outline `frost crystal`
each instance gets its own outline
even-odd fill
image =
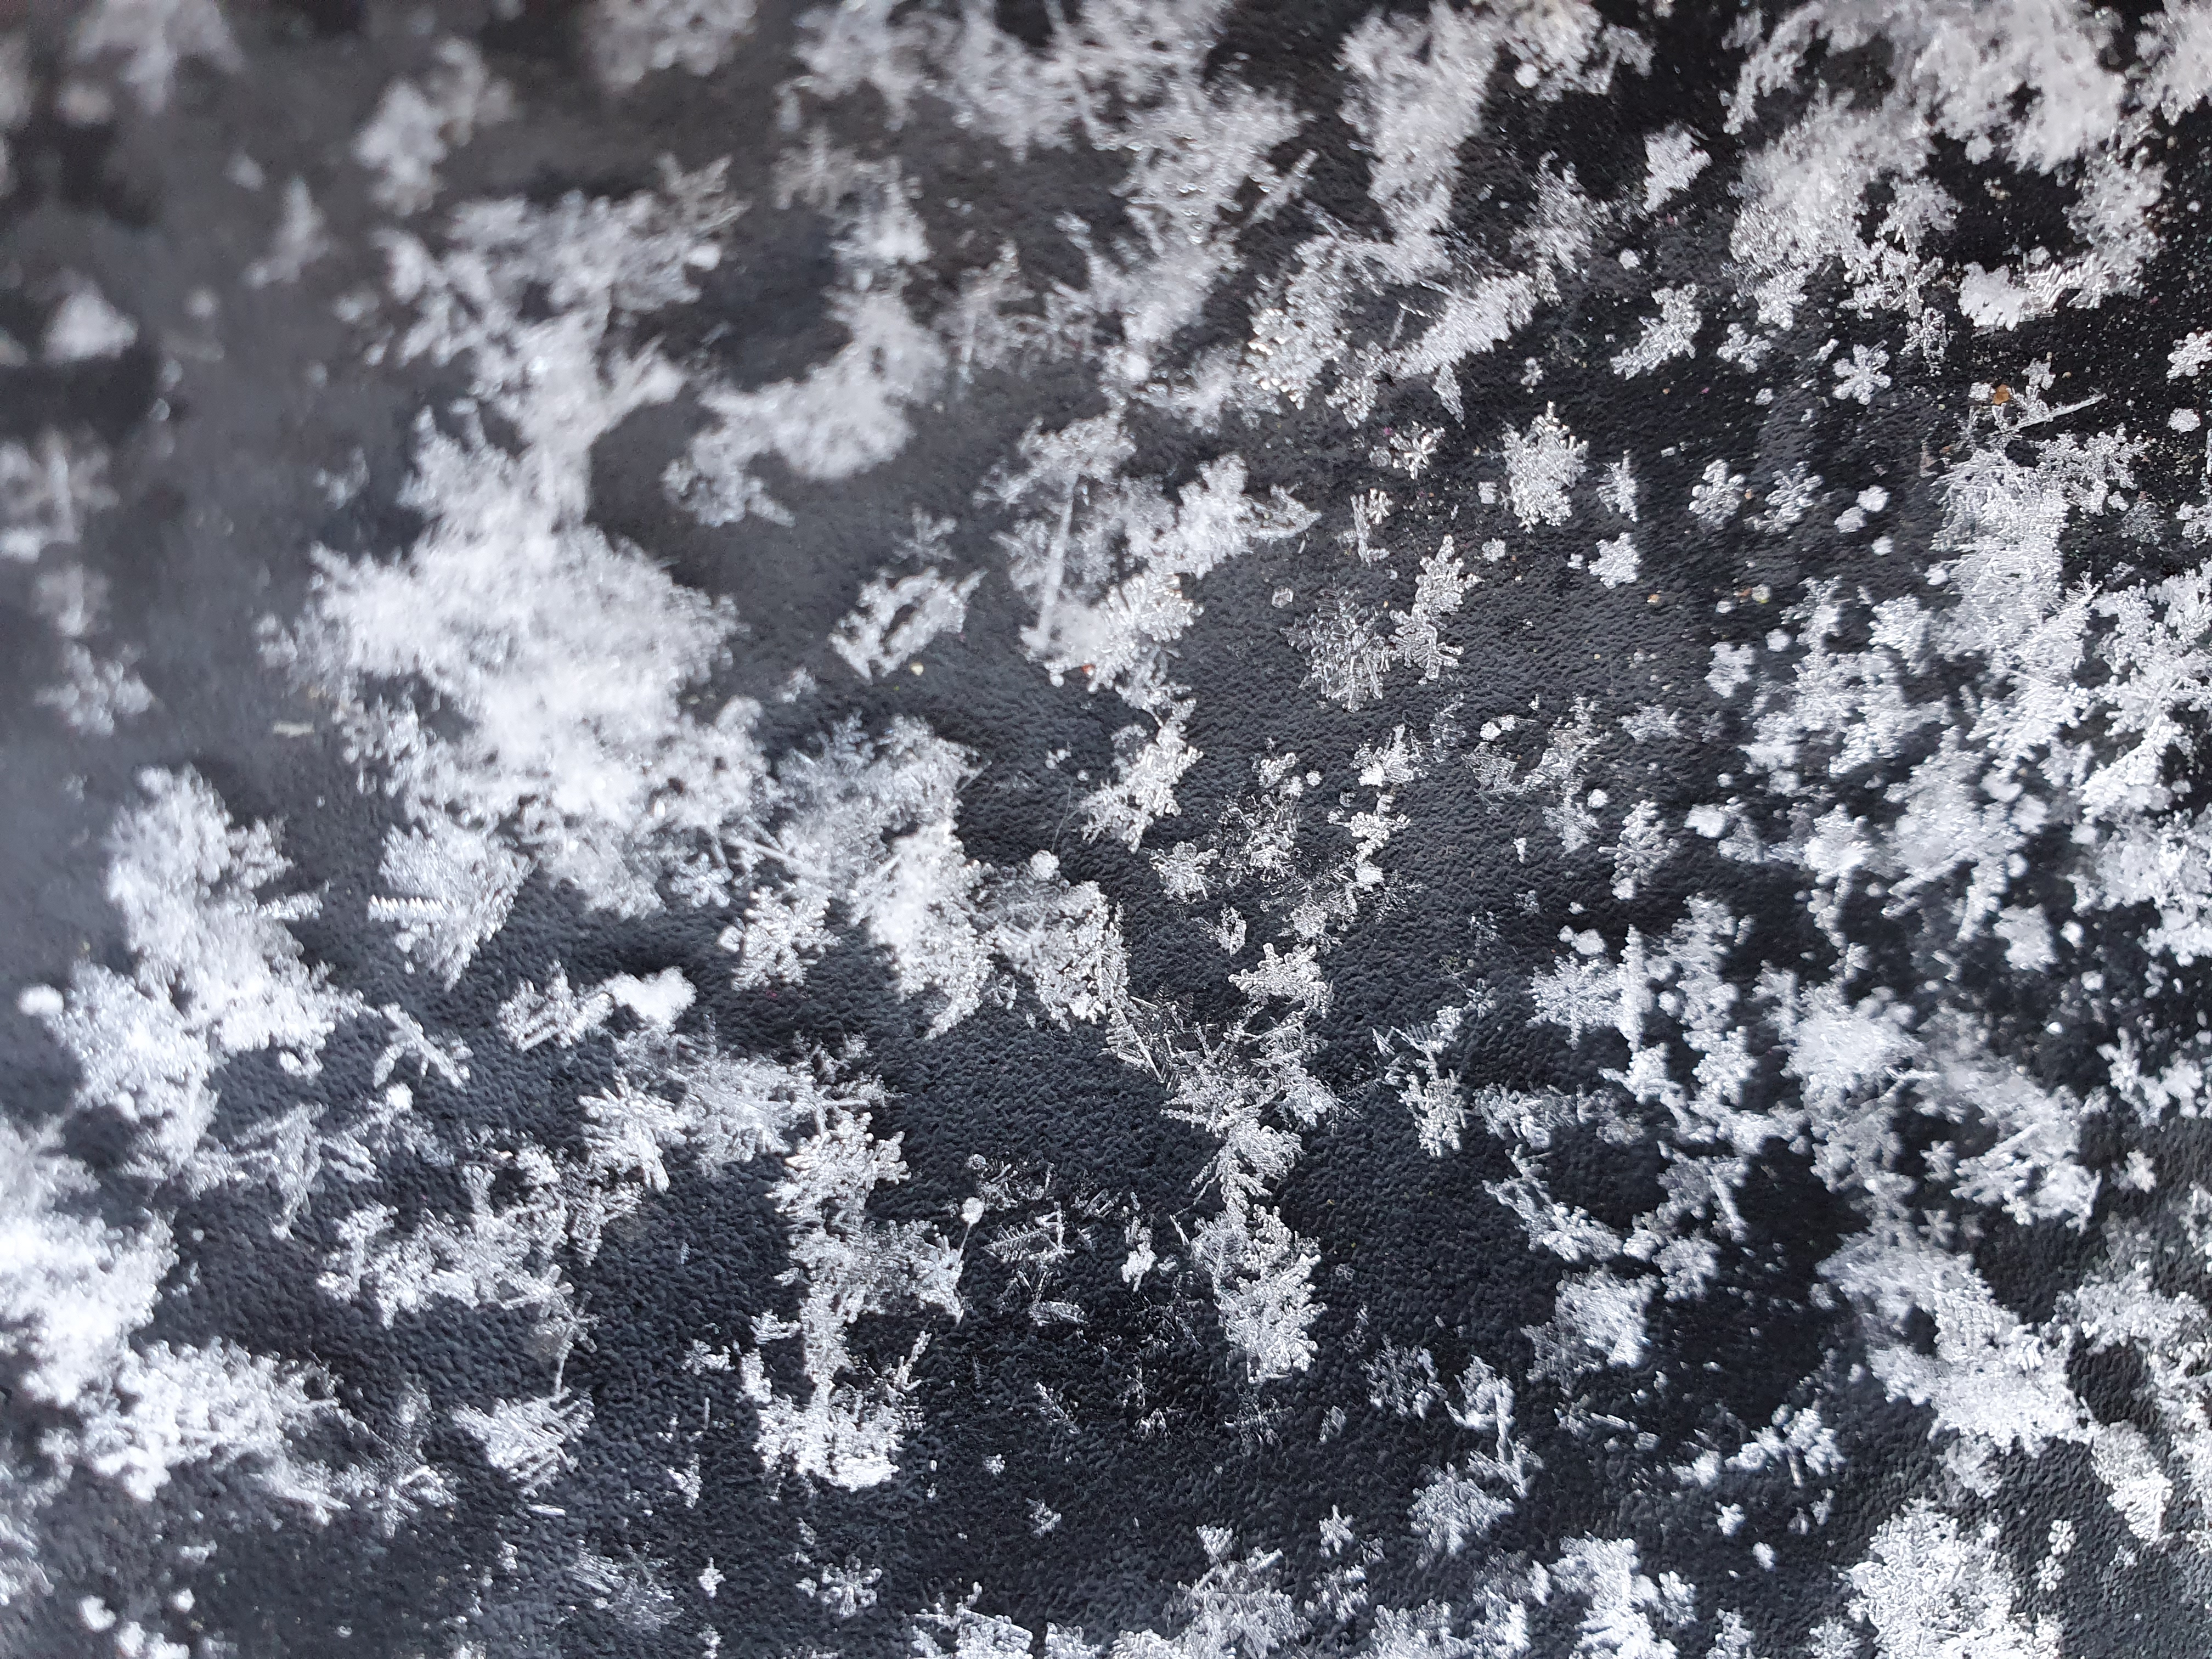
[[[41,434],[34,447],[12,441],[0,442],[0,556],[21,561],[37,560],[48,546],[73,544],[80,539],[86,515],[113,506],[118,499],[106,483],[107,455],[99,446],[50,431]]]

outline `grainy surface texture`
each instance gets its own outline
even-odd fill
[[[951,1659],[2152,1659],[2212,1648],[2212,824],[2200,751],[2212,714],[2212,3],[2090,10],[2067,0],[1336,3],[1332,0],[13,0],[0,26],[0,1649],[42,1659],[611,1656]]]

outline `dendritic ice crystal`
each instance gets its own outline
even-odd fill
[[[59,0],[0,9],[0,665],[9,679],[0,907],[0,1652],[111,1659],[726,1654],[747,1659],[2056,1659],[2212,1650],[2212,1],[1951,0]]]

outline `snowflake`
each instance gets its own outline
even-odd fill
[[[1378,614],[1365,610],[1346,595],[1339,594],[1330,606],[1286,632],[1286,638],[1307,653],[1310,668],[1304,684],[1316,687],[1323,696],[1352,712],[1382,697],[1382,675],[1395,656],[1394,647],[1381,633]]]
[[[959,634],[964,627],[969,598],[983,577],[978,571],[956,582],[946,580],[934,567],[897,578],[883,570],[863,588],[855,609],[845,617],[830,640],[830,647],[862,678],[872,678],[911,659],[941,634]]]
[[[1505,428],[1503,441],[1513,508],[1524,527],[1540,521],[1554,525],[1565,522],[1571,514],[1566,492],[1584,470],[1588,443],[1575,439],[1565,424],[1557,419],[1553,406],[1547,405],[1547,412],[1532,422],[1525,434]]]
[[[1202,757],[1202,751],[1188,743],[1184,725],[1187,709],[1149,732],[1140,725],[1126,727],[1116,734],[1117,774],[1115,781],[1094,792],[1084,803],[1086,840],[1108,834],[1135,850],[1156,818],[1181,813],[1173,790],[1183,775]]]
[[[1881,1651],[1891,1659],[2057,1659],[2058,1636],[2046,1617],[2032,1628],[2014,1606],[2018,1588],[2002,1557],[1986,1538],[1963,1533],[1957,1522],[1923,1499],[1877,1530],[1866,1559],[1844,1575],[1856,1595],[1850,1612],[1875,1627]]]
[[[98,659],[82,645],[72,640],[63,646],[65,678],[61,683],[40,689],[34,696],[38,704],[52,708],[72,730],[90,735],[112,736],[119,722],[149,712],[155,703],[151,691],[133,670],[138,655],[135,647],[124,647],[112,659]]]
[[[1632,536],[1625,532],[1619,537],[1599,544],[1597,556],[1590,566],[1592,573],[1608,588],[1620,586],[1634,581],[1638,574],[1639,557]]]
[[[380,874],[392,893],[370,896],[367,908],[371,918],[398,924],[395,943],[403,955],[421,961],[452,988],[483,943],[499,932],[530,868],[527,860],[505,848],[487,832],[459,825],[439,814],[419,830],[393,830],[387,838]]]
[[[1838,361],[1832,366],[1838,382],[1831,395],[1836,399],[1853,399],[1863,405],[1870,405],[1875,392],[1892,385],[1891,377],[1881,372],[1889,361],[1889,353],[1879,348],[1871,349],[1855,345],[1850,362]]]
[[[2194,377],[2212,363],[2212,331],[2198,331],[2191,333],[2177,343],[2170,354],[2168,378]]]
[[[1206,866],[1217,861],[1220,854],[1212,849],[1202,849],[1189,842],[1182,842],[1163,854],[1152,854],[1152,861],[1164,890],[1173,898],[1187,902],[1206,897],[1208,891]]]
[[[1426,1411],[1443,1396],[1431,1352],[1425,1348],[1401,1348],[1386,1340],[1381,1353],[1364,1364],[1369,1390],[1370,1403],[1398,1417],[1425,1418]]]
[[[1373,465],[1402,470],[1410,479],[1417,480],[1424,470],[1429,465],[1443,435],[1441,429],[1415,423],[1404,428],[1386,430],[1383,442],[1374,447],[1369,457]]]
[[[1372,488],[1353,497],[1351,507],[1352,529],[1340,533],[1337,540],[1364,563],[1375,564],[1389,556],[1388,548],[1373,541],[1372,535],[1390,518],[1395,504],[1386,491]]]
[[[574,1463],[567,1443],[590,1427],[594,1414],[589,1396],[556,1396],[497,1401],[489,1412],[469,1407],[457,1407],[452,1413],[454,1423],[477,1442],[488,1462],[515,1482],[526,1495],[538,1492]]]
[[[836,1620],[848,1620],[876,1604],[879,1596],[874,1586],[884,1577],[881,1567],[864,1567],[857,1556],[848,1556],[844,1565],[830,1564],[818,1567],[816,1575],[799,1580],[795,1588],[824,1607]]]
[[[1647,135],[1645,142],[1647,170],[1644,205],[1646,211],[1654,210],[1688,186],[1710,162],[1710,158],[1684,128],[1674,125],[1662,132]]]
[[[1671,358],[1695,356],[1694,337],[1703,319],[1694,303],[1698,289],[1693,283],[1681,287],[1656,289],[1652,295],[1661,307],[1657,317],[1645,319],[1638,341],[1613,358],[1615,372],[1627,378],[1650,371]]]
[[[307,266],[326,255],[332,250],[325,217],[314,203],[305,180],[295,176],[286,187],[282,216],[266,254],[246,267],[242,278],[250,289],[296,281]]]
[[[1699,483],[1692,487],[1689,507],[1691,514],[1713,527],[1727,521],[1736,511],[1745,476],[1729,471],[1727,462],[1716,459],[1705,468]]]
[[[1422,561],[1413,607],[1398,617],[1394,629],[1396,653],[1403,662],[1420,671],[1425,681],[1436,681],[1461,659],[1460,647],[1443,642],[1440,628],[1442,618],[1460,610],[1466,594],[1481,578],[1468,574],[1456,555],[1452,538],[1446,536],[1435,554]]]
[[[1767,511],[1752,521],[1761,528],[1775,533],[1788,529],[1802,519],[1818,498],[1823,481],[1820,475],[1809,473],[1804,462],[1795,464],[1786,473],[1773,474],[1773,483],[1767,494]]]
[[[1634,475],[1631,456],[1625,453],[1620,459],[1609,465],[1598,489],[1601,501],[1614,513],[1633,522],[1638,520],[1638,483]]]
[[[91,283],[80,282],[54,311],[46,326],[40,355],[49,362],[72,363],[118,356],[137,341],[139,332],[137,323],[117,309]]]

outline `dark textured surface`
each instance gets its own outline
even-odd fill
[[[1869,1224],[1802,1141],[1752,1154],[1739,1194],[1744,1227],[1701,1299],[1653,1302],[1649,1352],[1569,1383],[1528,1376],[1561,1280],[1486,1184],[1510,1179],[1510,1154],[1473,1119],[1463,1150],[1425,1156],[1382,1075],[1376,1035],[1431,1018],[1486,981],[1496,1011],[1448,1051],[1468,1086],[1607,1092],[1619,1057],[1534,1024],[1529,988],[1568,931],[1656,939],[1696,896],[1719,900],[1752,927],[1731,974],[1748,1000],[1760,970],[1837,971],[1804,871],[1686,836],[1632,897],[1616,898],[1606,837],[1528,860],[1547,800],[1486,793],[1464,763],[1407,785],[1378,908],[1328,956],[1310,1073],[1336,1094],[1279,1184],[1282,1218],[1319,1249],[1310,1368],[1261,1386],[1225,1342],[1195,1265],[1129,1291],[1126,1215],[1149,1218],[1163,1250],[1212,1212],[1209,1140],[1155,1080],[1030,1002],[979,1010],[939,1036],[928,998],[902,999],[879,951],[849,931],[795,987],[739,988],[718,943],[730,915],[610,916],[540,872],[449,990],[368,918],[385,836],[409,810],[348,753],[325,699],[263,661],[258,631],[313,604],[312,551],[389,560],[425,532],[404,493],[419,412],[470,390],[463,364],[364,362],[340,298],[385,280],[374,232],[390,217],[348,155],[387,81],[422,72],[428,41],[449,35],[513,85],[514,117],[439,163],[451,204],[653,185],[653,161],[729,158],[728,193],[752,204],[696,299],[635,329],[698,382],[753,389],[805,375],[848,332],[830,314],[839,234],[830,217],[773,204],[795,19],[770,4],[729,62],[620,95],[596,85],[568,7],[416,10],[371,3],[229,9],[244,67],[185,66],[162,113],[72,125],[56,113],[70,20],[31,7],[18,18],[39,112],[11,134],[0,328],[34,341],[81,272],[136,322],[120,356],[0,368],[0,439],[85,428],[112,450],[113,507],[68,556],[109,582],[106,636],[139,652],[155,703],[110,736],[74,732],[33,699],[61,672],[36,575],[59,561],[0,566],[0,973],[9,986],[64,983],[77,963],[132,960],[103,893],[109,825],[141,800],[140,769],[190,768],[240,823],[279,821],[294,867],[278,890],[321,896],[320,915],[291,924],[308,960],[372,1007],[395,1003],[474,1057],[466,1088],[410,1079],[417,1121],[456,1146],[473,1135],[582,1155],[580,1101],[613,1085],[605,1039],[514,1051],[497,1011],[556,961],[576,986],[680,968],[698,993],[681,1028],[735,1054],[787,1056],[863,1039],[903,1139],[903,1185],[878,1188],[875,1218],[955,1233],[987,1166],[1016,1165],[1034,1196],[992,1226],[1059,1202],[1073,1245],[1051,1293],[1085,1309],[1082,1323],[1038,1323],[1012,1269],[974,1234],[956,1322],[909,1305],[871,1316],[853,1334],[862,1373],[929,1338],[894,1479],[848,1492],[766,1467],[730,1378],[685,1369],[692,1344],[746,1346],[757,1316],[789,1312],[772,1157],[709,1175],[672,1153],[667,1183],[570,1274],[587,1328],[558,1369],[592,1426],[555,1486],[526,1498],[450,1413],[544,1391],[550,1350],[532,1317],[453,1304],[380,1317],[317,1291],[347,1211],[391,1205],[404,1226],[465,1206],[453,1168],[395,1156],[273,1236],[270,1192],[238,1184],[148,1189],[130,1175],[133,1125],[71,1103],[79,1070],[38,1021],[0,1014],[9,1117],[47,1126],[102,1183],[88,1202],[111,1225],[160,1211],[182,1255],[137,1341],[224,1338],[321,1370],[343,1416],[302,1432],[332,1468],[368,1467],[412,1389],[425,1403],[421,1456],[451,1484],[393,1528],[358,1502],[316,1525],[258,1488],[250,1462],[181,1466],[149,1504],[80,1468],[30,1522],[40,1583],[0,1613],[14,1650],[119,1651],[82,1597],[199,1654],[905,1653],[924,1609],[983,1585],[983,1611],[1115,1634],[1174,1626],[1173,1590],[1206,1570],[1200,1526],[1232,1527],[1302,1602],[1327,1569],[1315,1523],[1333,1504],[1389,1542],[1365,1591],[1375,1607],[1466,1604],[1574,1539],[1634,1540],[1643,1571],[1697,1587],[1698,1612],[1670,1629],[1682,1655],[1811,1652],[1809,1632],[1849,1615],[1844,1574],[1907,1501],[1940,1490],[2027,1583],[2060,1514],[2081,1529],[2063,1589],[2022,1592],[2074,1656],[2203,1650],[2203,1559],[2193,1540],[2133,1553],[2082,1443],[2055,1443],[2009,1474],[2001,1500],[1960,1496],[1923,1411],[1865,1370],[1860,1315],[1822,1265]],[[2203,544],[2172,529],[2202,438],[2167,430],[2166,352],[2207,307],[2203,225],[2176,205],[2209,190],[2205,109],[2170,123],[2161,239],[2131,293],[2013,331],[1961,331],[1939,369],[1897,361],[1871,408],[1780,367],[1841,325],[1832,289],[1782,335],[1769,369],[1725,369],[1705,349],[1631,381],[1607,365],[1664,282],[1719,296],[1743,153],[1795,117],[1799,94],[1723,137],[1732,17],[1603,15],[1642,30],[1655,65],[1601,92],[1520,99],[1499,69],[1492,118],[1460,149],[1454,235],[1472,255],[1505,258],[1549,157],[1597,199],[1635,195],[1644,137],[1673,122],[1706,136],[1713,163],[1651,222],[1601,230],[1586,265],[1498,349],[1462,365],[1462,424],[1425,384],[1389,386],[1358,428],[1319,398],[1208,432],[1137,410],[1131,475],[1173,495],[1224,454],[1326,515],[1304,537],[1221,565],[1198,588],[1203,611],[1174,647],[1202,757],[1146,852],[1221,826],[1260,757],[1290,749],[1337,785],[1395,726],[1439,748],[1505,709],[1524,768],[1578,697],[1607,712],[1586,767],[1673,823],[1741,771],[1747,701],[1705,695],[1716,643],[1759,643],[1812,581],[1871,601],[1929,592],[1923,554],[1946,513],[1947,465],[1974,396],[2039,356],[2103,394],[2096,418],[2147,433],[2139,497],[2170,521],[2152,540],[2100,524],[2068,538],[2069,579],[2114,584],[2194,571]],[[995,569],[1012,521],[980,494],[1033,422],[1045,430],[1106,409],[1093,363],[1006,366],[917,410],[892,459],[811,481],[769,456],[755,466],[790,523],[701,525],[662,488],[661,471],[707,419],[693,389],[630,415],[591,450],[589,519],[686,587],[732,600],[744,623],[699,690],[760,698],[762,747],[803,750],[842,721],[918,720],[977,757],[955,830],[968,856],[1005,872],[1054,853],[1116,906],[1132,996],[1226,1025],[1246,1001],[1141,851],[1085,835],[1077,772],[1103,781],[1132,716],[1110,694],[1053,685],[1022,643],[1033,608],[1006,580],[986,580],[920,673],[851,674],[824,644],[919,510],[957,520],[949,567]],[[948,302],[962,275],[1018,248],[1040,289],[1083,275],[1060,216],[1127,234],[1110,149],[1039,149],[1019,164],[933,102],[894,132],[857,93],[828,112],[846,142],[898,159],[933,261],[907,290],[916,314]],[[1455,670],[1356,714],[1321,700],[1284,631],[1336,586],[1376,602],[1389,585],[1345,557],[1343,502],[1376,481],[1378,434],[1408,422],[1451,434],[1429,471],[1401,487],[1392,530],[1408,549],[1510,538],[1455,627]],[[2138,927],[2108,916],[2094,1008],[2065,976],[2008,969],[1985,934],[1946,959],[1926,917],[1850,902],[1869,983],[1936,1003],[1942,981],[2044,1087],[2087,1095],[2106,1082],[2098,1043],[2204,1024],[2203,990],[2180,970],[2151,994]],[[1190,361],[1249,332],[1250,300],[1317,229],[1382,234],[1363,150],[1338,114],[1358,6],[1242,6],[1217,25],[1208,72],[1282,93],[1316,154],[1302,203],[1240,244],[1178,353]],[[1425,1473],[1487,1439],[1430,1408],[1403,1419],[1368,1407],[1370,1363],[1384,1340],[1431,1351],[1446,1385],[1483,1355],[1519,1389],[1540,1481],[1479,1545],[1438,1560],[1401,1518]],[[2154,1146],[2156,1194],[2108,1182],[2085,1232],[1990,1213],[1972,1263],[2021,1320],[2063,1322],[2106,1232],[2177,1226],[2172,1206],[2203,1173],[2196,1125],[2081,1117],[2081,1161]],[[1632,451],[1644,498],[1641,579],[1600,588],[1582,569],[1595,504],[1558,527],[1481,504],[1498,433],[1550,402],[1600,462]],[[1811,1499],[1771,1468],[1747,1532],[1668,1471],[1817,1400],[1844,1459],[1820,1525],[1790,1526]],[[1716,456],[1760,477],[1807,463],[1890,494],[1880,526],[1899,551],[1828,527],[1841,498],[1784,536],[1679,507]],[[1961,205],[1943,254],[1954,265],[2063,238],[2065,185],[1936,146],[1929,173]],[[1638,1144],[1563,1136],[1546,1173],[1561,1197],[1625,1234],[1665,1195],[1658,1131]],[[2064,1377],[2094,1417],[2157,1431],[2141,1363],[2126,1349],[2071,1352]],[[245,287],[296,173],[327,218],[332,248],[295,282]],[[208,1133],[240,1142],[299,1098],[267,1053],[229,1059]],[[337,1030],[322,1048],[321,1099],[367,1101],[385,1032]],[[1606,1652],[1566,1590],[1528,1601],[1528,1652]],[[2008,902],[2071,902],[2063,822],[2025,848]],[[646,1565],[673,1601],[643,1616],[574,1571],[579,1553]],[[74,1419],[20,1388],[0,1398],[21,1479],[43,1466],[39,1437]],[[850,1556],[882,1574],[842,1621],[792,1585]],[[1356,1650],[1372,1618],[1310,1607],[1284,1651]],[[1879,48],[1832,56],[1816,70],[1839,97],[1887,85]],[[1796,1086],[1763,1026],[1746,1109],[1765,1110]],[[1646,700],[1684,710],[1679,736],[1631,743],[1618,718]],[[1899,1169],[1962,1132],[1899,1109]],[[1058,9],[1001,4],[997,26],[1034,48]],[[1317,810],[1302,850],[1318,868],[1352,849]],[[1748,816],[1775,842],[1803,837],[1786,799]],[[1276,936],[1288,902],[1242,899],[1255,939]],[[1717,1648],[1718,1608],[1739,1611],[1752,1649]],[[696,1452],[700,1488],[688,1506],[672,1477]],[[333,506],[318,473],[363,480]],[[694,1587],[710,1561],[724,1577],[711,1601]]]

